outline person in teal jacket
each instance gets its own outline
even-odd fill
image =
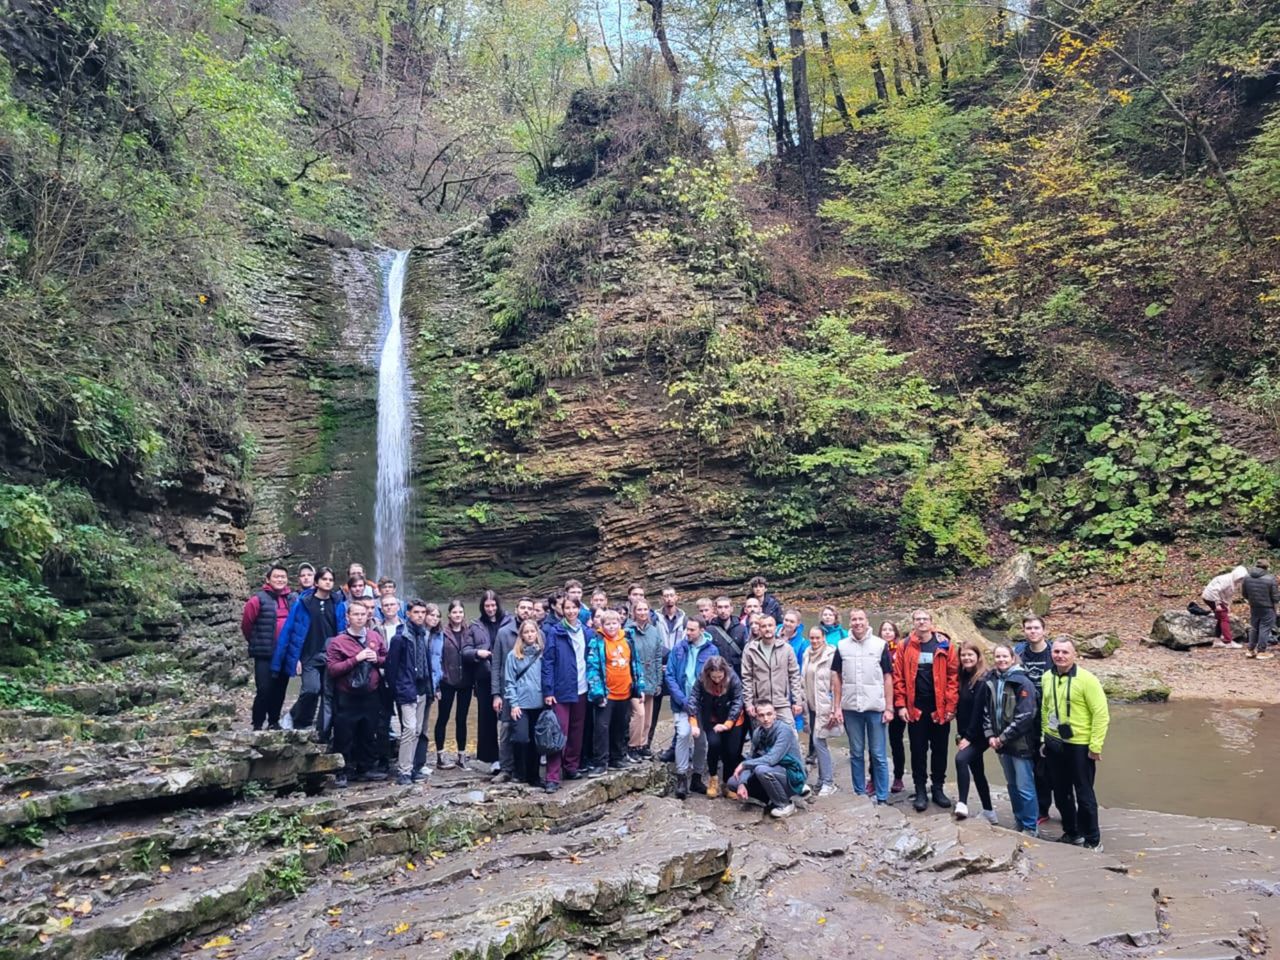
[[[752,734],[750,756],[739,763],[727,785],[729,790],[741,800],[753,797],[764,801],[775,818],[785,818],[795,812],[791,797],[809,794],[801,751],[795,730],[787,724],[777,722],[776,709],[768,698],[756,700],[756,727]]]
[[[823,632],[825,641],[828,645],[835,646],[842,640],[849,636],[848,632],[839,622],[838,613],[833,606],[827,605],[822,608],[820,615],[820,626]]]
[[[594,764],[587,771],[588,777],[602,773],[606,764],[611,769],[622,769],[627,761],[627,744],[630,732],[630,716],[633,700],[643,696],[645,685],[643,668],[634,643],[629,635],[622,630],[622,617],[617,610],[606,608],[599,613],[601,632],[588,637],[586,645],[586,661],[587,695],[593,714]]]

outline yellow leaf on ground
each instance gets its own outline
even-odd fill
[[[74,765],[65,765],[60,769],[64,772],[75,772],[78,768]]]
[[[334,907],[330,908],[326,911],[329,916],[340,916],[343,912],[342,908]]]
[[[828,919],[824,916],[818,918],[817,923],[820,925],[825,925]]]
[[[24,800],[31,796],[32,792],[33,791],[27,790],[19,793],[19,799]]]
[[[167,865],[161,865],[159,869],[162,874],[167,874],[171,872],[171,866]]]
[[[412,861],[407,861],[405,865],[406,869],[410,871],[414,871],[417,869],[416,864]]]
[[[406,922],[401,922],[394,927],[391,932],[391,935],[398,935],[407,932],[410,928],[410,924]]]
[[[509,919],[504,919],[497,921],[496,926],[504,928],[511,925],[512,921]]]
[[[202,945],[202,949],[215,949],[228,946],[232,943],[231,937],[224,935],[220,935],[210,940]]]

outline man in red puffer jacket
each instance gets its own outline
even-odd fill
[[[914,809],[922,812],[929,806],[926,792],[927,772],[932,777],[932,800],[941,807],[951,808],[952,802],[943,791],[947,767],[950,723],[956,712],[958,701],[958,654],[948,635],[934,630],[931,613],[917,609],[912,615],[913,629],[894,661],[893,671],[894,705],[899,717],[907,722],[913,782],[915,787]]]

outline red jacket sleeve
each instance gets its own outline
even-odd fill
[[[245,604],[242,615],[242,621],[241,626],[244,637],[247,641],[250,639],[253,626],[260,612],[260,597],[255,593]]]
[[[955,714],[958,707],[958,656],[954,645],[948,652],[946,659],[945,682],[944,689],[946,694],[941,698],[942,712],[943,717]]]
[[[902,655],[903,651],[899,650],[895,654],[892,661],[893,667],[892,675],[893,679],[894,705],[895,709],[907,708],[905,666],[905,659]]]

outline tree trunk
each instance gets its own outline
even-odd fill
[[[806,205],[811,217],[816,217],[818,202],[818,171],[812,114],[807,73],[807,59],[802,17],[803,0],[785,0],[791,61],[792,82],[800,156],[801,175]],[[811,233],[816,241],[816,230],[811,226]]]
[[[945,54],[934,17],[929,3],[925,1],[924,10],[931,38],[933,42],[939,69],[940,81],[943,88],[947,86],[949,75],[949,61]]]
[[[793,143],[785,100],[781,71],[777,52],[768,23],[763,0],[755,0],[755,4],[762,38],[769,64],[775,94],[777,123],[775,133],[779,158],[792,150]]]
[[[819,32],[823,53],[823,58],[829,81],[832,87],[835,106],[844,127],[848,132],[852,132],[852,123],[841,86],[830,44],[825,16],[820,0],[812,0],[815,17],[819,25]]]
[[[866,21],[858,0],[848,0],[847,5],[854,18],[855,25],[867,51],[875,85],[878,100],[888,101],[888,93],[886,80],[878,49]],[[899,96],[904,96],[900,82],[895,76],[895,84]]]
[[[930,85],[931,79],[927,58],[923,19],[921,15],[919,0],[906,0],[906,6],[914,56],[917,77],[922,90]]]
[[[651,8],[651,21],[654,34],[657,41],[672,84],[670,98],[670,104],[673,109],[677,107],[682,93],[683,77],[677,61],[666,34],[664,18],[664,0],[645,0]]]
[[[892,73],[895,91],[898,97],[902,98],[907,95],[903,84],[902,53],[905,47],[899,24],[899,17],[892,0],[885,0],[886,12],[886,17],[889,23],[893,54]]]

